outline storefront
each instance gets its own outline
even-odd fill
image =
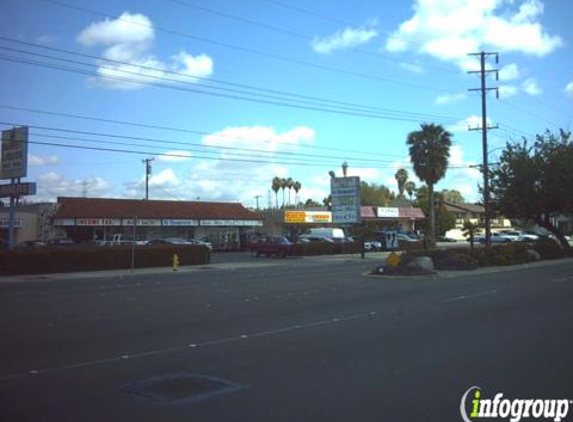
[[[78,242],[103,241],[122,236],[126,239],[145,240],[174,237],[186,239],[196,238],[209,240],[215,249],[224,250],[235,250],[240,248],[245,237],[263,224],[263,216],[244,208],[240,203],[164,201],[94,198],[58,198],[59,208],[53,219],[53,225],[64,229],[68,237]]]

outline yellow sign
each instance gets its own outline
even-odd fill
[[[391,267],[396,267],[400,264],[401,260],[401,257],[397,254],[395,252],[391,252],[387,258],[386,261],[387,265]]]
[[[327,211],[285,211],[285,223],[293,224],[316,223],[332,223],[332,216],[331,212]]]
[[[306,213],[303,211],[285,211],[285,222],[287,223],[296,224],[305,223],[306,221]]]

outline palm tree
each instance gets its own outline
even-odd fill
[[[278,192],[281,187],[281,179],[277,176],[275,176],[272,180],[272,190],[273,190],[275,194],[276,203],[276,207],[278,210]]]
[[[300,190],[302,186],[300,182],[299,181],[295,181],[293,185],[293,189],[295,190],[295,205],[298,204],[298,193]]]
[[[283,195],[282,206],[284,210],[285,204],[285,189],[287,186],[287,180],[283,178],[281,178],[280,181],[280,187],[282,190],[282,197]]]
[[[419,179],[425,182],[428,186],[430,223],[428,236],[428,246],[434,246],[435,242],[435,215],[434,192],[434,185],[445,176],[448,164],[449,152],[451,142],[452,134],[445,130],[441,125],[429,124],[421,124],[421,130],[409,133],[407,139],[407,144],[409,148],[410,159],[413,165],[415,172]]]
[[[347,161],[345,161],[342,163],[342,167],[343,177],[347,177],[348,164]]]
[[[291,189],[292,189],[294,185],[294,181],[293,179],[289,177],[290,178],[286,179],[286,187],[289,189],[288,194],[288,204],[290,207],[291,203]]]
[[[399,197],[404,197],[404,193],[405,185],[408,180],[409,175],[408,174],[407,170],[401,168],[400,167],[395,174],[395,178],[397,182],[398,186],[399,193]]]
[[[408,195],[411,202],[414,193],[416,189],[415,183],[412,181],[407,181],[404,186],[404,188]]]

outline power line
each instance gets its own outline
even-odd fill
[[[141,27],[151,28],[158,31],[215,45],[248,53],[262,56],[299,65],[353,76],[420,89],[428,90],[436,92],[453,93],[449,90],[414,84],[410,83],[358,72],[322,65],[258,50],[218,41],[203,37],[193,35],[179,31],[155,25],[149,25],[142,23],[119,17],[115,18],[109,14],[92,9],[73,5],[57,0],[35,0],[47,3],[93,15],[111,19],[117,20]]]
[[[192,152],[209,153],[211,152],[200,149],[189,149],[188,146],[196,146],[207,149],[216,149],[214,153],[218,153],[232,151],[237,151],[251,155],[251,153],[266,154],[258,156],[263,157],[271,155],[283,155],[306,158],[306,157],[315,158],[337,160],[348,159],[354,161],[378,163],[387,163],[392,162],[387,160],[368,159],[350,156],[336,156],[309,154],[286,151],[271,151],[249,148],[243,148],[228,146],[224,146],[208,145],[190,142],[184,142],[155,138],[114,134],[89,131],[82,131],[35,125],[25,125],[30,128],[75,134],[88,135],[109,138],[125,139],[130,141],[144,141],[162,144],[161,148],[165,148],[171,145],[184,146],[188,148],[184,151]],[[98,140],[49,134],[33,133],[37,136],[43,136],[55,138],[93,142],[100,142]],[[10,122],[0,122],[2,124],[9,126],[23,126],[22,124]],[[132,143],[115,143],[115,145],[135,145]],[[401,158],[403,156],[392,156]]]
[[[5,109],[60,117],[99,122],[120,125],[176,132],[201,135],[208,135],[214,137],[225,139],[231,138],[229,135],[225,134],[179,128],[161,125],[153,125],[149,124],[97,117],[68,113],[64,113],[20,107],[10,105],[0,104],[0,108]],[[297,147],[312,149],[350,153],[362,154],[371,156],[373,151],[362,151],[358,150],[319,146],[317,145],[297,144]],[[376,155],[392,157],[402,157],[402,155],[395,155],[380,153]],[[261,142],[273,142],[269,140]]]
[[[433,114],[410,112],[348,102],[311,96],[283,91],[257,87],[244,84],[233,83],[220,80],[212,80],[206,77],[194,76],[179,72],[114,60],[108,59],[67,50],[60,49],[12,39],[0,36],[0,40],[22,44],[37,48],[41,48],[105,62],[148,70],[173,75],[191,80],[198,80],[211,83],[211,82],[274,94],[279,94],[280,96],[249,92],[209,85],[201,85],[205,88],[221,90],[227,92],[237,93],[265,98],[276,99],[286,101],[293,101],[292,99],[281,97],[285,96],[303,99],[295,101],[299,103],[322,106],[326,105],[342,110],[371,113],[378,112],[390,115],[404,115],[415,116],[420,119],[443,119],[447,117]],[[121,69],[112,68],[58,57],[8,47],[0,46],[1,49],[37,57],[41,57],[98,69],[102,68],[152,79],[159,79],[171,82],[190,84],[190,81],[168,78]],[[99,73],[97,76],[102,77]],[[146,82],[138,80],[138,82]]]
[[[213,92],[197,89],[193,89],[175,85],[146,81],[115,75],[102,75],[81,69],[67,67],[44,62],[40,62],[11,56],[4,56],[0,55],[0,60],[19,63],[31,64],[39,67],[59,70],[91,76],[102,77],[108,79],[117,80],[130,83],[174,90],[224,98],[285,107],[296,109],[359,117],[387,120],[414,122],[420,121],[420,117],[399,117],[395,115],[389,115],[380,113],[355,111],[348,111],[338,108],[328,108],[321,106],[315,106],[303,105],[300,101],[297,103],[287,103],[283,101],[268,100],[257,98],[253,98],[237,95]],[[148,78],[151,78],[151,76],[123,70],[119,72],[134,74]],[[96,65],[86,64],[85,65],[94,67]]]
[[[273,25],[241,17],[200,5],[193,4],[182,0],[159,0],[184,6],[189,8],[225,18],[278,33],[290,36],[307,41],[312,43],[314,39],[309,36]],[[384,56],[379,53],[375,53],[358,48],[350,47],[345,50],[382,60],[395,62],[410,65],[417,65],[416,63],[398,59],[393,57]],[[442,67],[430,66],[424,66],[427,68],[450,74],[457,74],[459,73]],[[355,27],[359,27],[359,25],[348,23],[344,25]]]

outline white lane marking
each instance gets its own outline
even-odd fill
[[[237,341],[276,335],[299,329],[306,329],[345,322],[347,321],[370,318],[374,317],[378,313],[371,311],[367,313],[333,318],[325,320],[293,325],[277,329],[258,332],[214,340],[207,341],[200,343],[187,343],[187,344],[163,349],[159,349],[120,355],[120,356],[66,365],[58,367],[48,368],[37,370],[36,369],[26,372],[10,374],[11,375],[0,376],[0,382],[12,379],[23,378],[27,376],[82,368],[111,363],[115,363],[122,360],[130,360],[152,356],[182,351],[191,348],[197,348],[218,345]]]
[[[565,277],[557,279],[554,279],[550,281],[553,283],[562,283],[571,280],[573,280],[573,276],[568,276],[570,277]]]
[[[494,290],[490,291],[484,292],[468,295],[463,295],[452,298],[443,301],[445,303],[457,301],[471,299],[488,295],[496,294],[498,290]]]

